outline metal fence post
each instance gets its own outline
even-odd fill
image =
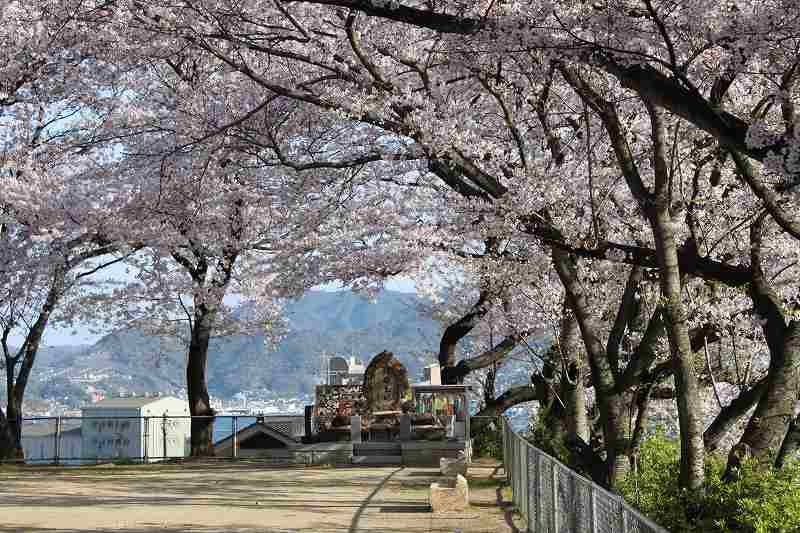
[[[535,449],[531,446],[526,449],[528,473],[527,477],[528,483],[528,510],[529,514],[527,532],[534,533],[538,531],[538,504],[537,500],[538,488],[538,459],[535,453]],[[533,473],[530,472],[533,468]]]
[[[504,473],[508,481],[508,436],[506,430],[505,420],[501,418],[500,421],[502,436],[503,463]]]
[[[543,459],[537,450],[536,455],[536,480],[537,484],[536,491],[536,509],[537,514],[536,531],[541,531],[544,527],[545,522],[543,509],[542,506],[542,496],[541,492],[542,484],[542,474],[541,461]]]
[[[148,463],[148,455],[149,449],[148,451],[149,437],[149,417],[145,416],[144,419],[143,445],[143,463]]]
[[[56,418],[54,440],[54,463],[57,467],[59,464],[60,454],[61,420],[60,416]]]
[[[164,461],[169,457],[168,450],[167,427],[167,416],[165,411],[162,415],[162,454]]]
[[[620,511],[621,530],[620,528],[621,533],[626,533],[628,530],[626,516],[626,511],[623,503],[621,501],[620,509],[621,513]]]
[[[237,459],[238,455],[238,416],[234,415],[232,421],[232,457]]]
[[[531,520],[530,511],[529,473],[528,450],[527,445],[524,441],[520,440],[521,456],[521,467],[523,471],[520,476],[522,483],[524,500],[523,503],[523,509],[529,525]]]
[[[591,527],[591,533],[599,533],[598,525],[597,520],[597,506],[596,501],[595,486],[590,485],[590,505]]]
[[[503,442],[503,463],[504,473],[507,481],[509,481],[509,468],[508,464],[510,460],[508,447],[509,445],[509,437],[506,426],[505,419],[501,419],[501,423]]]
[[[558,473],[559,465],[553,462],[552,467],[552,490],[553,512],[553,529],[554,533],[557,533],[559,529],[558,512],[559,514],[558,487],[558,481],[559,477]]]
[[[522,439],[518,439],[517,444],[519,449],[518,454],[517,474],[518,476],[518,485],[520,492],[520,502],[519,507],[521,513],[526,513],[526,504],[525,500],[526,498],[525,475],[523,471],[524,465],[524,460],[523,456],[525,451]]]

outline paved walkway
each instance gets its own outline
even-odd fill
[[[409,468],[302,468],[280,469],[246,465],[227,464],[204,466],[88,467],[71,469],[42,467],[0,468],[0,532],[113,531],[136,533],[161,531],[302,533],[423,532],[503,533],[516,531],[509,523],[511,514],[497,503],[501,491],[489,478],[496,469],[488,467],[473,469],[478,478],[471,489],[471,506],[468,511],[451,514],[432,514],[427,504],[428,486],[439,475],[435,469]]]

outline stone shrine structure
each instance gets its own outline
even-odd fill
[[[362,416],[373,414],[377,412],[396,411],[401,411],[401,404],[410,390],[406,369],[391,352],[383,351],[374,357],[364,373],[363,392],[366,402],[366,409]]]

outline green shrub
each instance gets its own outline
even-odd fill
[[[579,469],[579,465],[574,463],[564,441],[565,436],[560,425],[554,427],[553,422],[549,417],[548,409],[544,408],[540,408],[530,422],[527,437],[528,441],[549,455],[557,459],[571,468],[575,469]]]
[[[627,500],[656,522],[674,533],[689,532],[746,532],[751,533],[800,532],[800,462],[789,463],[781,470],[761,466],[753,460],[744,463],[739,481],[725,484],[721,479],[725,468],[725,458],[711,453],[706,459],[706,496],[701,502],[691,499],[678,487],[679,457],[679,444],[659,434],[644,443],[641,450],[638,472],[632,471],[620,487],[620,491]],[[699,516],[692,521],[688,516],[690,509],[696,509]]]
[[[494,422],[485,426],[479,431],[473,435],[473,452],[476,457],[489,457],[499,459],[503,459],[503,451],[502,430],[501,426],[498,422]]]

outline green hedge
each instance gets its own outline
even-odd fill
[[[631,472],[619,489],[625,498],[652,519],[673,533],[692,532],[800,532],[800,462],[789,463],[781,470],[760,467],[752,460],[743,466],[739,482],[723,483],[721,478],[725,468],[725,458],[718,455],[708,455],[706,467],[707,488],[705,498],[700,502],[690,500],[678,486],[679,458],[679,443],[658,435],[647,440],[642,446],[638,472]],[[699,515],[692,524],[687,515],[691,508]]]

